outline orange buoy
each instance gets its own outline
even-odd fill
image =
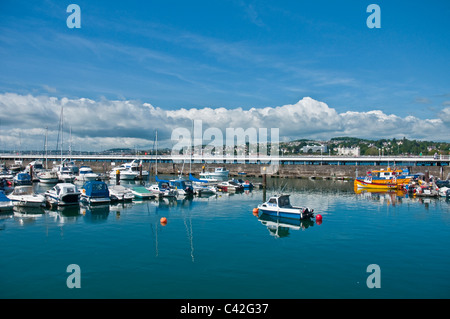
[[[254,208],[253,211],[253,215],[257,216],[259,212],[259,209],[258,208]]]
[[[166,217],[162,217],[160,220],[161,225],[165,226],[167,223],[167,218]]]

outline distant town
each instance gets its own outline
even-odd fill
[[[280,155],[286,156],[293,155],[315,155],[370,156],[386,156],[390,155],[409,156],[425,156],[450,155],[450,143],[444,142],[439,142],[402,139],[382,139],[376,140],[362,139],[354,137],[335,137],[327,141],[323,141],[307,139],[300,139],[287,142],[281,142],[278,148]],[[101,151],[85,151],[81,150],[72,152],[73,155],[149,155],[155,154],[164,155],[171,155],[172,150],[168,148],[148,149],[115,148]],[[237,145],[233,147],[235,154],[256,155],[258,147],[249,147],[248,143],[241,146]],[[20,151],[13,151],[18,155],[22,154],[25,155],[42,154],[42,151],[31,150],[24,150]],[[48,150],[47,155],[60,155],[62,151]],[[11,154],[12,150],[0,150],[0,153],[7,153]],[[70,155],[69,151],[65,150],[63,155]],[[223,147],[223,152],[230,151]],[[212,154],[216,152],[214,148]]]

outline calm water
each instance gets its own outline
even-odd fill
[[[262,201],[263,191],[258,189],[248,193],[168,202],[145,201],[126,204],[50,211],[31,211],[0,216],[0,298],[289,298],[450,298],[450,203],[443,198],[420,200],[394,194],[355,194],[351,183],[331,181],[287,180],[270,180],[267,196],[275,189],[285,188],[284,192],[291,193],[291,203],[309,206],[324,217],[321,225],[314,221],[276,229],[252,214],[252,209]],[[68,289],[66,283],[69,274],[66,269],[69,264],[78,264],[81,270],[81,288]],[[381,288],[369,289],[366,283],[369,274],[366,267],[371,264],[379,264]],[[160,224],[160,217],[166,217],[168,221],[166,227]]]

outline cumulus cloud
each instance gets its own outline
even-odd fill
[[[304,138],[319,139],[327,139],[337,136],[351,136],[374,139],[400,137],[434,140],[450,127],[450,107],[444,108],[435,119],[422,119],[412,116],[402,117],[377,110],[365,112],[350,112],[339,113],[325,103],[306,97],[293,104],[271,107],[243,109],[239,108],[230,109],[224,108],[180,108],[176,110],[165,110],[148,103],[130,100],[115,100],[101,99],[97,101],[85,98],[74,99],[43,96],[21,95],[13,93],[0,94],[0,149],[19,149],[19,144],[24,149],[41,150],[46,130],[48,127],[49,148],[56,144],[60,114],[63,108],[65,145],[67,150],[70,129],[72,134],[72,150],[99,150],[117,147],[142,148],[151,148],[155,137],[155,130],[158,130],[159,144],[170,148],[176,141],[171,140],[172,131],[176,128],[185,128],[191,130],[193,120],[202,120],[203,130],[209,127],[219,128],[225,134],[227,128],[279,128],[280,140]]]

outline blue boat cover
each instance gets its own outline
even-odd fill
[[[157,183],[162,182],[169,183],[169,180],[162,180],[158,178],[159,177],[155,175],[155,178],[156,182],[159,182]]]
[[[30,174],[26,173],[18,173],[17,178],[20,181],[25,181],[23,180],[27,181],[32,179],[31,178]]]
[[[7,202],[11,201],[4,193],[3,191],[0,191],[0,202]]]
[[[109,192],[108,187],[106,183],[101,181],[88,181],[84,183],[83,188],[84,188],[86,193],[85,194],[90,197],[109,197]]]

